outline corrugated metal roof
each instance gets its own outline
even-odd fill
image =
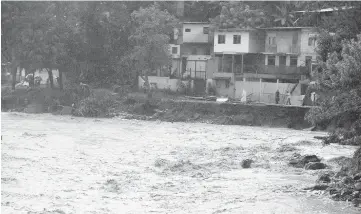
[[[228,29],[217,28],[216,31],[221,32],[236,32],[249,31],[256,30],[258,29],[252,28],[226,28]]]
[[[192,61],[199,61],[197,60],[201,61],[205,61],[211,59],[211,56],[207,55],[189,55],[187,58],[187,60],[192,60],[190,61],[194,60]]]
[[[266,28],[256,28],[259,29],[266,30],[270,30],[275,29],[273,30],[284,29],[311,29],[315,27],[268,27]]]
[[[183,22],[183,24],[211,24],[208,22]]]
[[[291,13],[299,13],[314,12],[320,12],[318,13],[326,12],[330,12],[334,11],[343,10],[353,9],[355,7],[350,6],[350,7],[343,6],[345,7],[338,8],[334,7],[336,8],[327,8],[318,10],[308,11],[294,11]]]

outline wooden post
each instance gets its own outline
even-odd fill
[[[197,75],[197,69],[196,64],[197,66],[197,61],[195,61],[195,73],[194,78],[196,79],[197,78],[196,73]]]
[[[232,81],[233,79],[233,99],[237,98],[236,97],[236,83],[235,78],[234,63],[234,54],[232,54],[232,72],[233,76]]]
[[[260,78],[260,83],[259,88],[260,86],[259,98],[259,102],[261,102],[262,88],[262,78]]]
[[[221,62],[222,68],[222,74],[224,71],[224,54],[223,52],[222,59],[222,64]]]
[[[242,75],[244,72],[244,59],[243,55],[244,55],[242,52],[242,62],[241,69]]]

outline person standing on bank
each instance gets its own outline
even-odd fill
[[[291,93],[288,91],[286,91],[287,99],[286,105],[291,105],[290,98],[291,100]]]
[[[275,100],[276,104],[279,104],[280,97],[280,93],[278,89],[277,90],[275,94]]]

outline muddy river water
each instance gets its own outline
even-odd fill
[[[352,214],[361,212],[346,202],[335,202],[320,192],[307,192],[302,189],[312,185],[322,171],[311,171],[287,167],[287,160],[296,152],[302,154],[315,154],[323,158],[323,162],[328,164],[330,159],[341,156],[351,157],[355,149],[347,146],[333,145],[325,147],[312,136],[322,136],[326,133],[273,128],[216,125],[196,123],[173,123],[154,121],[138,121],[134,120],[73,118],[69,116],[35,115],[16,113],[2,113],[1,174],[1,213],[153,213],[294,213],[345,213]],[[243,169],[241,165],[242,160],[249,158],[254,161],[250,169]]]

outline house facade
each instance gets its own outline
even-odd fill
[[[202,22],[183,22],[181,28],[174,29],[169,48],[169,52],[172,58],[172,62],[170,68],[170,72],[164,72],[167,68],[163,69],[163,73],[161,70],[153,72],[153,77],[151,77],[153,84],[157,84],[157,88],[164,88],[175,89],[175,85],[166,85],[169,84],[175,84],[177,81],[171,81],[172,78],[179,79],[189,79],[193,82],[192,87],[197,91],[201,93],[205,93],[207,76],[208,60],[210,59],[213,52],[213,38],[209,31],[210,24]],[[140,87],[143,81],[139,81]],[[159,85],[157,82],[159,78]],[[165,81],[168,84],[164,84]]]
[[[269,103],[275,102],[274,95],[278,89],[282,95],[289,91],[295,99],[293,103],[299,103],[303,93],[300,81],[305,78],[303,74],[310,68],[312,61],[316,59],[316,53],[315,51],[317,35],[315,29],[298,27],[300,28],[284,28],[242,29],[237,29],[217,30],[214,35],[214,53],[213,64],[216,68],[213,71],[213,77],[207,81],[211,82],[220,96],[226,96],[234,98],[241,98],[245,91],[251,100]]]

